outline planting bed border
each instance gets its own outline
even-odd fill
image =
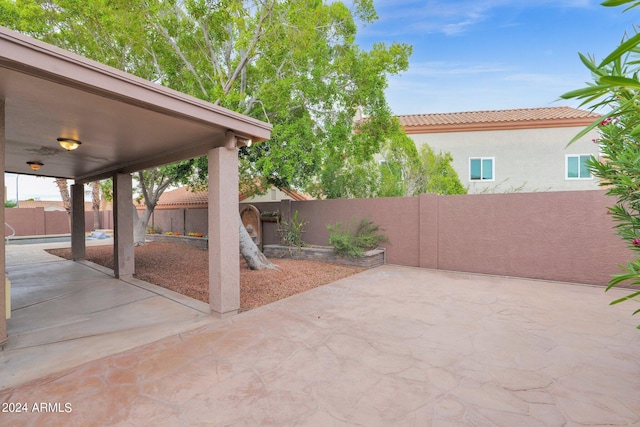
[[[364,257],[352,257],[335,254],[332,247],[314,246],[300,248],[280,245],[264,245],[263,250],[264,255],[269,258],[288,258],[304,260],[320,261],[360,267],[368,269],[377,267],[385,264],[385,250],[381,248],[372,250],[365,252]],[[175,243],[188,245],[203,249],[208,249],[208,238],[204,237],[181,236],[158,234],[146,234],[146,241],[156,242]]]
[[[365,252],[364,257],[352,257],[335,254],[332,247],[323,247],[319,246],[301,247],[303,248],[278,245],[264,245],[263,250],[264,255],[269,258],[287,258],[328,262],[340,264],[360,267],[368,269],[380,266],[385,264],[385,249],[376,249]]]
[[[208,249],[208,238],[204,237],[196,237],[180,235],[178,236],[174,235],[154,234],[146,234],[146,240],[149,241],[154,242],[175,243],[193,246],[202,249]]]

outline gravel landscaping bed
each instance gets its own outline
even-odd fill
[[[240,311],[246,311],[269,303],[360,272],[365,269],[356,267],[313,261],[285,259],[271,259],[281,270],[250,271],[241,257],[240,264]],[[208,303],[208,251],[189,246],[176,244],[155,242],[135,248],[135,259],[136,269],[135,278],[158,285],[198,300]],[[113,246],[92,246],[86,248],[86,260],[113,269]],[[49,253],[67,259],[71,258],[71,249],[50,249]]]

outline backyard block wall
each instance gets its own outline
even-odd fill
[[[16,236],[48,235],[59,234],[66,234],[70,233],[70,227],[69,216],[66,211],[46,211],[40,207],[38,208],[9,208],[5,209],[5,222],[16,230]],[[85,213],[85,229],[88,233],[93,227],[93,212],[89,211]],[[11,229],[5,226],[5,235],[9,236],[12,232]]]
[[[262,212],[278,211],[288,217],[298,210],[300,218],[308,221],[303,239],[310,244],[326,246],[329,234],[326,225],[338,222],[349,224],[353,218],[369,217],[383,228],[390,241],[384,245],[387,263],[416,267],[603,285],[607,283],[611,275],[619,272],[617,266],[631,260],[634,254],[614,232],[611,218],[606,208],[616,200],[600,190],[588,191],[461,195],[453,196],[423,195],[417,197],[397,198],[263,202],[253,204]],[[43,208],[25,209],[5,209],[5,220],[16,229],[18,236],[69,233],[68,215],[64,212],[45,212]],[[151,222],[164,231],[199,232],[207,235],[207,209],[156,209]],[[279,244],[276,222],[263,222],[263,244]],[[103,228],[112,228],[111,212],[106,210],[103,214]],[[86,212],[86,228],[89,232],[93,226],[93,212]]]
[[[207,234],[208,226],[208,221],[207,216],[208,212],[208,208],[180,208],[178,209],[155,209],[149,222],[149,227],[154,227],[158,229],[163,233],[168,232],[179,232],[185,234],[190,232]]]
[[[311,244],[326,245],[328,236],[326,225],[338,222],[349,223],[352,217],[368,217],[383,227],[390,241],[382,245],[387,250],[387,263],[447,270],[603,285],[607,283],[611,275],[619,272],[617,266],[633,258],[633,253],[614,232],[611,218],[606,209],[614,200],[601,190],[590,191],[463,195],[453,196],[423,195],[418,197],[346,200],[287,201],[255,204],[261,211],[279,211],[288,216],[297,210],[300,217],[308,222],[303,240]],[[264,223],[264,244],[278,243],[277,235],[274,223]]]

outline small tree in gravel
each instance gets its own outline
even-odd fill
[[[302,234],[305,232],[304,228],[308,222],[299,218],[299,213],[297,209],[291,218],[281,220],[278,225],[277,230],[280,236],[280,240],[283,245],[288,246],[302,247],[306,245],[302,238]]]

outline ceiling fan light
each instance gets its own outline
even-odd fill
[[[41,162],[33,161],[28,161],[27,164],[33,171],[37,171],[41,169],[42,165],[43,166],[45,165]]]
[[[68,138],[64,138],[60,137],[62,138],[57,138],[57,140],[61,147],[68,151],[74,150],[78,148],[81,143],[80,141],[74,139]]]

